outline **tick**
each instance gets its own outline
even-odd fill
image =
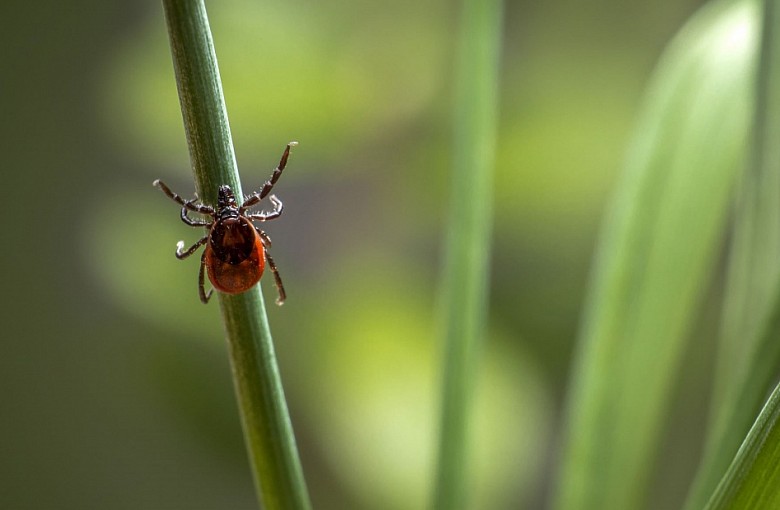
[[[197,195],[191,200],[185,200],[160,180],[155,180],[153,185],[159,188],[170,198],[182,206],[180,219],[189,226],[208,228],[208,233],[188,249],[184,251],[184,241],[178,241],[175,254],[179,260],[187,258],[205,244],[199,271],[199,298],[205,305],[214,290],[205,291],[204,271],[208,273],[208,277],[214,289],[227,294],[239,294],[252,288],[262,277],[266,262],[272,271],[278,293],[277,304],[281,306],[287,297],[275,262],[268,252],[272,244],[270,237],[262,230],[254,225],[253,221],[263,222],[279,218],[283,209],[283,203],[273,194],[268,198],[273,205],[272,212],[248,213],[249,209],[257,205],[269,194],[284,170],[292,147],[296,146],[298,142],[290,142],[286,147],[278,165],[260,191],[250,194],[239,207],[229,185],[219,186],[217,208],[200,203]],[[195,219],[189,216],[190,211],[210,217],[208,220]]]

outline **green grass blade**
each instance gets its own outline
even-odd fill
[[[760,408],[780,366],[780,324],[777,319],[777,297],[780,293],[780,148],[777,142],[780,138],[780,40],[777,29],[780,15],[776,0],[765,1],[762,16],[762,41],[757,80],[752,149],[749,168],[743,179],[730,255],[729,277],[724,307],[724,317],[710,427],[701,464],[686,507],[691,510],[701,509],[731,461]]]
[[[280,379],[262,296],[257,286],[248,292],[233,296],[218,294],[227,338],[242,424],[259,497],[265,509],[309,509],[310,505]],[[218,186],[229,184],[239,200],[242,195],[218,69],[205,7],[203,0],[163,0],[183,117],[198,194],[206,203],[215,204]]]
[[[780,417],[780,386],[777,386],[771,394],[767,402],[738,451],[736,457],[729,467],[712,498],[706,506],[706,510],[747,510],[780,508],[780,428],[778,421]]]
[[[598,249],[569,393],[567,432],[554,508],[561,510],[622,509],[641,507],[655,458],[662,426],[691,329],[719,253],[736,175],[744,158],[751,103],[754,4],[748,1],[710,3],[681,31],[665,52],[650,85],[614,201],[609,208]]]
[[[469,481],[469,424],[472,397],[486,311],[492,219],[492,189],[498,102],[498,75],[503,5],[501,0],[463,0],[462,5],[456,81],[454,150],[453,155],[452,194],[441,296],[444,310],[444,370],[439,452],[433,508],[452,510],[468,507]]]

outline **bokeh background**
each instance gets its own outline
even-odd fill
[[[201,233],[180,223],[176,206],[150,185],[158,177],[186,196],[193,188],[162,9],[159,1],[8,2],[1,6],[3,51],[0,75],[3,223],[0,371],[0,508],[119,509],[252,509],[256,504],[235,405],[216,305],[202,306],[197,297],[197,259],[179,262],[172,256],[177,240],[194,241]],[[288,141],[300,141],[275,192],[285,201],[285,215],[267,228],[290,297],[285,307],[268,309],[305,472],[315,508],[415,509],[425,506],[435,442],[438,371],[436,293],[448,191],[452,67],[458,3],[439,0],[382,2],[221,0],[208,5],[244,190],[256,188],[266,179]],[[673,0],[652,2],[554,0],[548,2],[506,1],[490,314],[478,404],[478,453],[474,463],[477,508],[540,508],[545,504],[555,461],[562,400],[600,216],[620,167],[644,86],[665,43],[702,2]],[[686,482],[666,473],[658,476],[671,500],[682,496]],[[266,302],[273,301],[273,286],[265,283]],[[683,435],[670,444],[685,449]],[[671,469],[691,472],[684,461]]]

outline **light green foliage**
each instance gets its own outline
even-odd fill
[[[751,153],[739,192],[731,248],[715,389],[705,450],[698,474],[689,496],[686,508],[692,510],[701,509],[734,456],[739,445],[743,444],[740,454],[721,483],[719,505],[725,505],[723,491],[734,491],[737,484],[756,486],[766,482],[757,463],[748,475],[744,474],[746,458],[759,457],[765,461],[770,454],[762,449],[763,438],[760,442],[755,437],[768,432],[759,430],[773,425],[765,422],[773,411],[766,409],[746,441],[742,442],[777,375],[780,364],[780,307],[778,301],[780,289],[780,174],[780,92],[780,38],[777,30],[780,14],[776,0],[762,2],[762,34],[760,63],[757,74]],[[774,508],[778,504],[762,500],[760,495],[753,494],[753,507]]]
[[[614,199],[608,211],[595,262],[569,398],[567,435],[556,508],[563,510],[639,508],[643,500],[666,416],[692,327],[720,251],[735,183],[744,161],[752,103],[753,63],[757,40],[757,17],[755,1],[712,4],[698,14],[674,40],[662,58],[649,89]]]

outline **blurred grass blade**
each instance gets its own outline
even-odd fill
[[[724,306],[724,315],[715,390],[711,410],[711,421],[702,461],[686,507],[691,510],[701,509],[731,461],[760,409],[780,367],[780,348],[776,297],[780,291],[780,172],[780,49],[777,26],[780,22],[780,11],[777,0],[768,0],[763,3],[761,49],[757,76],[756,101],[749,168],[742,181],[729,263],[729,276]]]
[[[278,371],[270,331],[259,285],[240,295],[218,294],[230,355],[241,420],[258,495],[265,509],[308,509],[310,505]],[[240,201],[242,194],[217,63],[205,7],[203,0],[163,0],[182,112],[198,194],[207,203],[215,205],[218,185],[229,184]]]
[[[627,158],[623,175],[606,218],[596,256],[568,399],[567,429],[555,506],[558,510],[616,509],[641,508],[658,446],[660,433],[691,330],[721,247],[736,176],[744,159],[752,101],[752,78],[756,8],[752,0],[711,3],[699,12],[672,42],[662,58],[651,82]]]
[[[492,192],[498,100],[498,75],[502,21],[502,0],[464,0],[461,7],[460,27],[455,88],[455,122],[451,206],[445,251],[441,299],[444,310],[444,365],[439,452],[434,501],[434,508],[452,510],[468,507],[470,477],[467,468],[470,464],[469,447],[471,401],[476,380],[475,374],[486,313],[492,219]]]
[[[780,508],[780,427],[778,421],[780,417],[780,384],[774,390],[743,443],[712,498],[706,506],[706,510],[747,510]]]

